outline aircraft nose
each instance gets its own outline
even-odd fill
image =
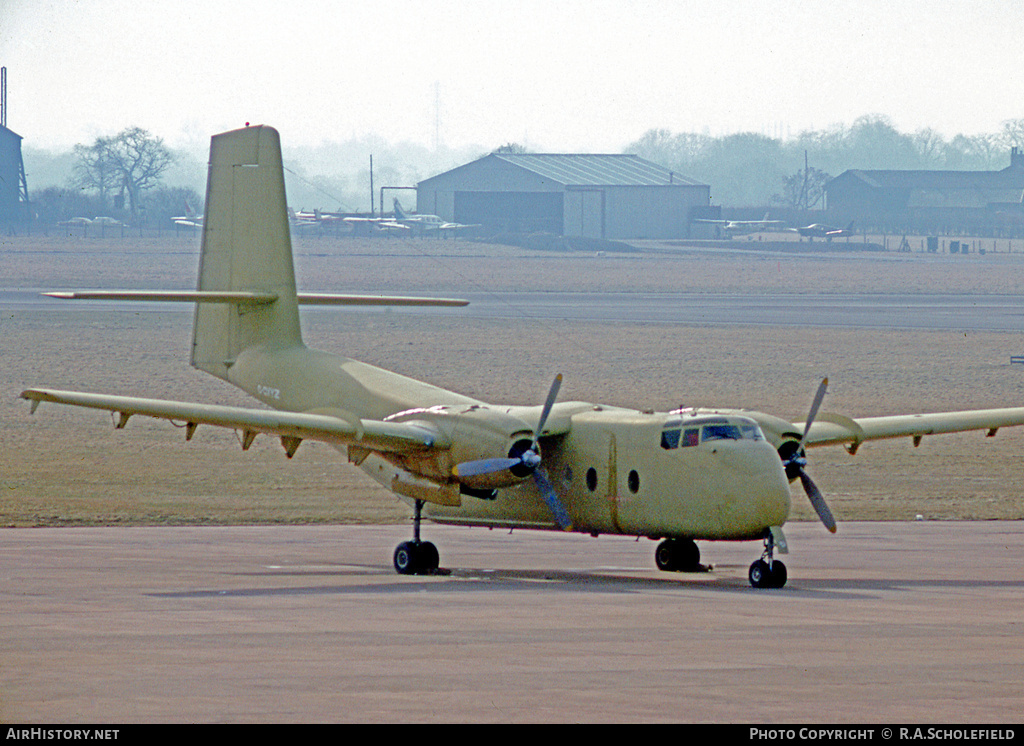
[[[765,441],[731,444],[738,447],[724,448],[720,451],[724,463],[731,467],[736,483],[736,498],[733,502],[730,519],[751,529],[760,529],[785,523],[790,511],[790,486],[775,448]]]

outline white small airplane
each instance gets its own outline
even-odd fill
[[[301,211],[296,211],[289,207],[288,210],[288,216],[290,224],[293,230],[302,231],[312,231],[321,229],[319,217],[316,213]]]
[[[829,241],[834,238],[849,237],[853,235],[853,227],[854,221],[850,221],[846,228],[840,228],[824,224],[815,223],[807,226],[788,229],[791,231],[799,233],[800,237],[817,238],[824,238]]]
[[[407,231],[419,235],[430,233],[436,234],[477,228],[481,225],[462,224],[445,220],[439,216],[430,214],[408,213],[403,209],[396,197],[393,201],[394,213],[394,218],[369,218],[349,217],[344,220],[353,224],[370,224],[381,230],[390,230]]]
[[[92,224],[108,227],[124,227],[125,223],[112,217],[104,216],[98,216],[92,219]]]
[[[562,375],[556,376],[542,405],[495,405],[336,354],[309,350],[302,341],[299,304],[465,305],[465,300],[302,294],[296,291],[279,137],[271,127],[248,127],[212,137],[198,291],[69,291],[49,294],[62,298],[195,302],[191,365],[237,386],[271,409],[221,406],[110,394],[31,388],[21,392],[34,411],[44,401],[117,412],[117,429],[137,415],[182,422],[189,441],[200,424],[235,429],[246,451],[259,433],[278,437],[289,458],[305,439],[327,442],[414,509],[413,538],[398,545],[393,555],[395,570],[404,574],[436,572],[440,561],[436,545],[419,537],[423,518],[447,524],[637,536],[660,540],[654,554],[658,568],[669,571],[704,571],[696,541],[746,540],[763,542],[762,556],[749,567],[748,582],[759,588],[779,588],[787,582],[787,567],[774,556],[787,550],[782,528],[791,511],[790,483],[798,480],[826,529],[836,531],[836,521],[807,470],[807,448],[843,444],[852,455],[867,440],[909,437],[917,444],[926,435],[979,429],[992,437],[1000,427],[1024,425],[1024,407],[860,418],[818,412],[828,385],[823,380],[802,423],[751,410],[682,408],[668,412],[617,407],[579,401],[557,402]]]
[[[183,227],[198,228],[202,227],[203,223],[203,215],[197,213],[191,205],[188,200],[185,200],[185,208],[186,214],[182,216],[176,216],[172,217],[172,221],[175,225]]]
[[[92,219],[85,217],[73,217],[65,221],[60,221],[58,225],[68,226],[72,227],[77,226],[87,227],[93,223]]]
[[[395,219],[398,223],[423,231],[456,231],[481,227],[477,224],[463,224],[444,220],[439,216],[430,214],[406,213],[396,197],[393,202]]]
[[[769,213],[765,212],[764,219],[757,221],[724,220],[708,219],[696,219],[692,222],[716,225],[722,233],[732,235],[739,235],[774,230],[781,230],[785,225],[785,221],[777,220],[769,220]]]

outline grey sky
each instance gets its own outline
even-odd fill
[[[1024,117],[1019,91],[1024,83],[1024,3],[1012,0],[861,0],[854,4],[794,0],[694,2],[690,1],[392,0],[381,2],[182,0],[172,3],[114,0],[0,0],[0,63],[8,67],[8,125],[35,147],[65,147],[138,124],[177,146],[204,146],[210,134],[250,122],[276,125],[288,144],[314,144],[373,133],[384,140],[432,144],[437,130],[445,144],[493,147],[512,140],[552,151],[618,151],[652,127],[719,134],[750,130],[778,137],[852,121],[863,114],[884,114],[904,132],[931,126],[946,135],[997,132],[1003,120]]]

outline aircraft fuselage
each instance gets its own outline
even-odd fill
[[[638,411],[583,402],[555,403],[540,445],[548,477],[570,512],[573,531],[702,539],[758,539],[770,527],[784,524],[790,509],[789,484],[774,444],[768,441],[755,419],[740,413],[685,410],[670,412]],[[493,405],[344,357],[295,346],[284,348],[249,348],[230,367],[228,380],[275,409],[416,424],[434,430],[447,449],[384,455],[358,446],[338,447],[374,479],[406,500],[425,500],[425,517],[438,522],[498,527],[558,529],[534,482],[514,470],[461,479],[452,474],[457,464],[512,451],[530,440],[541,407]],[[360,412],[347,409],[353,402],[360,402]]]

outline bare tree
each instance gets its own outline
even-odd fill
[[[1004,147],[1017,147],[1019,148],[1024,147],[1024,119],[1011,119],[1003,122],[1001,137]]]
[[[829,174],[813,167],[808,167],[784,178],[782,195],[773,195],[773,201],[791,207],[806,211],[817,207],[823,200],[825,193],[825,187],[832,178]]]
[[[518,143],[509,142],[491,151],[495,154],[524,154],[528,152],[526,147]]]
[[[942,135],[931,128],[923,128],[916,131],[913,136],[913,144],[921,163],[921,168],[936,168],[942,166],[946,157],[947,145]]]
[[[78,162],[76,167],[77,185],[87,189],[96,189],[100,192],[101,204],[106,205],[106,194],[119,190],[119,200],[130,212],[133,220],[138,218],[144,192],[156,186],[161,176],[172,163],[173,157],[161,139],[138,127],[131,127],[110,138],[98,138],[92,146],[75,145],[75,152]]]
[[[130,209],[133,219],[137,218],[141,204],[142,193],[156,185],[161,176],[172,163],[173,157],[164,144],[162,138],[154,137],[147,131],[137,127],[132,127],[121,132],[111,140],[108,150],[111,162],[121,178],[121,187],[127,194]]]
[[[106,211],[108,195],[120,186],[120,176],[110,158],[110,145],[112,138],[100,137],[90,146],[78,144],[73,149],[76,160],[73,185],[83,190],[97,190],[99,198],[100,212]]]

